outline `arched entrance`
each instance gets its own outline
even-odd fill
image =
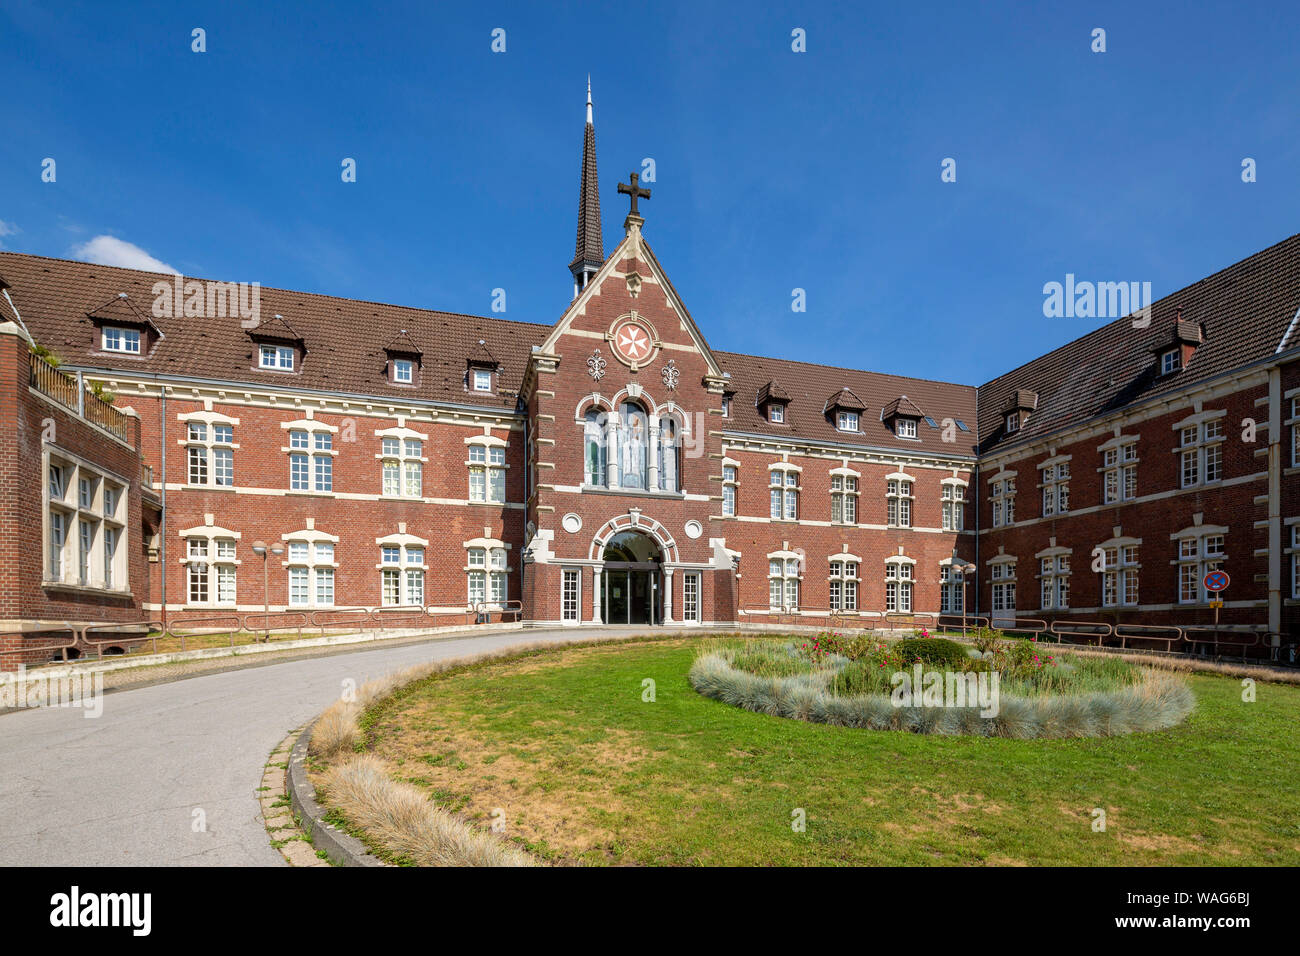
[[[662,622],[662,598],[660,582],[662,556],[659,546],[651,537],[638,531],[626,530],[615,534],[606,543],[602,552],[603,568],[603,621],[608,624],[643,624],[656,625]]]

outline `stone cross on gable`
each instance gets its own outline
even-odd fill
[[[650,198],[651,190],[639,186],[639,175],[633,171],[630,175],[631,185],[619,183],[617,188],[620,194],[628,194],[631,198],[629,216],[639,216],[638,205],[638,198]]]

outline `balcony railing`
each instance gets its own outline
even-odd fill
[[[92,423],[114,435],[124,442],[130,443],[130,433],[127,416],[83,387],[79,387],[79,380],[63,373],[40,356],[29,352],[30,368],[30,385],[42,394]]]

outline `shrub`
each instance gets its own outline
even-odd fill
[[[1005,634],[999,629],[981,627],[976,630],[972,639],[975,648],[982,653],[994,650],[1005,638]]]
[[[910,662],[918,659],[924,663],[939,666],[948,666],[958,670],[964,670],[970,661],[970,656],[962,645],[944,638],[917,638],[901,640],[894,648],[904,660]]]

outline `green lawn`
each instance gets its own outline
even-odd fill
[[[1242,703],[1240,681],[1218,676],[1190,676],[1198,705],[1187,723],[1169,731],[1118,738],[1026,741],[922,736],[819,725],[745,712],[698,696],[685,679],[699,642],[675,640],[544,652],[515,662],[482,666],[416,683],[378,706],[367,718],[373,750],[393,763],[396,775],[427,789],[435,800],[486,824],[500,807],[510,834],[554,862],[703,865],[931,864],[1242,865],[1300,864],[1300,818],[1296,813],[1296,768],[1300,750],[1300,687],[1260,683],[1256,703]],[[1106,809],[1106,832],[1093,831],[1093,808]],[[645,678],[656,681],[656,701],[642,702]],[[806,831],[792,829],[793,812],[806,813]]]

